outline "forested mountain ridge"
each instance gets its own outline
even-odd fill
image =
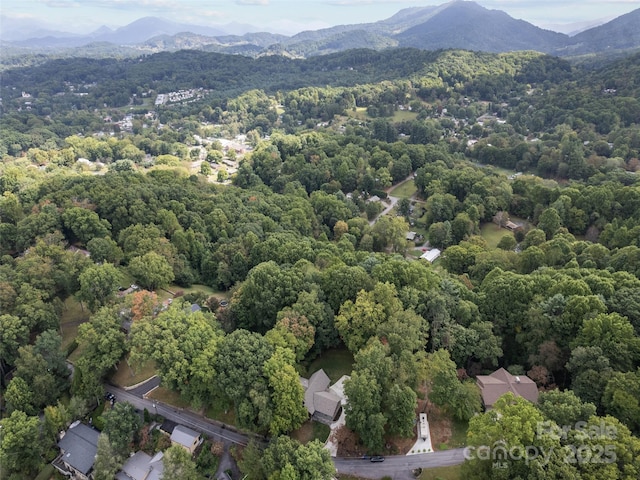
[[[572,38],[572,41],[567,46],[555,52],[560,55],[572,55],[601,52],[606,51],[619,51],[632,50],[640,48],[640,33],[637,27],[640,23],[640,8],[627,14],[621,16],[603,25],[584,31]]]
[[[343,86],[409,79],[430,88],[469,81],[481,76],[520,75],[532,75],[531,82],[559,76],[566,76],[571,69],[568,63],[532,52],[517,52],[495,55],[479,53],[447,51],[424,51],[416,49],[397,49],[378,52],[366,49],[360,49],[300,60],[289,59],[279,56],[269,56],[256,59],[240,56],[186,50],[174,53],[160,53],[136,59],[97,59],[75,58],[54,60],[35,67],[12,69],[3,73],[3,95],[5,108],[22,98],[22,90],[32,95],[32,108],[37,107],[45,98],[47,103],[68,102],[79,104],[116,107],[128,104],[132,95],[149,90],[159,93],[186,88],[204,88],[212,91],[213,96],[224,96],[256,88],[269,92],[321,85]]]
[[[110,43],[114,46],[127,46],[144,53],[172,50],[183,47],[254,56],[278,54],[299,58],[325,54],[363,47],[382,49],[393,47],[412,47],[428,50],[456,48],[478,51],[499,52],[530,50],[564,56],[572,56],[590,53],[608,53],[640,48],[640,41],[635,25],[639,23],[640,9],[598,26],[587,30],[574,37],[542,29],[522,20],[516,20],[500,10],[490,10],[470,1],[453,1],[438,6],[418,7],[402,10],[388,19],[372,23],[341,25],[314,31],[305,31],[289,37],[267,33],[250,33],[240,36],[213,36],[207,27],[180,25],[161,19],[149,18],[141,19],[114,32],[96,34],[88,37],[52,38],[25,40],[8,44],[29,49],[34,52],[55,52],[55,46],[62,48],[76,47],[94,43]]]

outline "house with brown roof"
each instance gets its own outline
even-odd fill
[[[329,388],[330,379],[321,368],[307,379],[300,377],[300,382],[304,390],[304,403],[309,413],[313,418],[322,423],[330,424],[340,415],[342,398]]]
[[[505,228],[511,231],[514,231],[519,228],[519,225],[511,221],[507,221],[504,226],[505,226]]]
[[[536,383],[528,377],[524,375],[516,376],[513,375],[502,367],[489,375],[477,375],[477,384],[481,391],[482,398],[486,409],[491,409],[494,403],[503,395],[508,392],[512,392],[515,396],[524,398],[533,403],[537,403],[538,397],[538,391]]]

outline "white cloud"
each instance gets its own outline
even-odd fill
[[[269,5],[269,0],[236,0],[235,4],[242,5],[256,5],[265,6]]]
[[[153,9],[162,8],[179,8],[182,3],[177,0],[84,0],[81,2],[77,0],[38,0],[36,1],[49,7],[59,8],[80,7],[96,7],[116,9],[142,9],[149,8]]]
[[[216,18],[224,17],[226,15],[225,14],[219,11],[215,10],[202,10],[204,11],[199,11],[198,14],[199,17]]]
[[[45,5],[52,8],[76,8],[81,7],[80,3],[74,0],[41,0]]]
[[[425,1],[421,0],[327,0],[325,3],[332,5],[344,6],[373,5],[379,5],[402,4],[425,4]]]

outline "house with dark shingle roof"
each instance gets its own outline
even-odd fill
[[[57,444],[62,453],[53,462],[54,467],[66,476],[70,476],[77,479],[86,480],[90,478],[90,473],[93,468],[97,451],[97,447],[99,432],[88,426],[78,421],[72,424]]]
[[[512,392],[515,396],[524,398],[533,403],[537,403],[538,397],[538,389],[536,383],[528,377],[524,375],[516,376],[513,375],[503,368],[501,368],[489,375],[477,375],[477,384],[481,391],[482,398],[486,409],[490,409],[497,400],[499,398],[507,392]]]
[[[300,382],[304,390],[304,403],[310,415],[322,423],[330,424],[340,415],[342,398],[341,398],[329,388],[330,379],[321,368],[307,379],[300,377]]]
[[[159,430],[163,433],[169,436],[172,434],[174,429],[177,425],[177,423],[167,419],[166,418],[160,426],[159,425]]]

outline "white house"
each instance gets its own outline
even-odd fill
[[[432,249],[422,254],[420,258],[425,259],[431,263],[432,263],[441,255],[441,251],[440,250],[436,248],[437,249]]]

